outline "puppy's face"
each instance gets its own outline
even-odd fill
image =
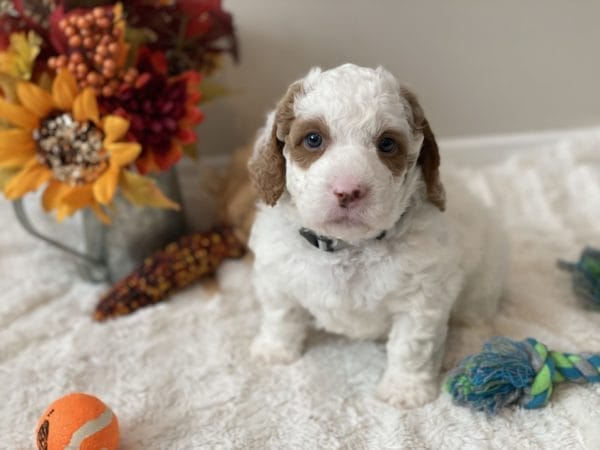
[[[288,193],[282,200],[296,210],[302,225],[320,234],[352,242],[375,237],[395,224],[415,196],[420,194],[443,210],[443,190],[438,177],[439,156],[433,135],[414,96],[402,88],[390,73],[380,68],[371,69],[345,65],[325,72],[315,69],[305,78],[293,84],[267,121],[267,125],[258,139],[249,167],[260,196],[269,204],[275,204],[284,192]]]

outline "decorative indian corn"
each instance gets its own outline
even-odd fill
[[[204,277],[214,274],[216,270],[225,258],[240,258],[245,252],[244,245],[238,241],[231,230],[227,228],[221,228],[204,233],[197,233],[184,236],[177,241],[169,244],[163,249],[148,257],[138,269],[119,282],[106,294],[99,301],[94,316],[95,320],[102,321],[110,318],[128,314],[133,312],[140,308],[166,300],[170,294]]]

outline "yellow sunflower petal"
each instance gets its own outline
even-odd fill
[[[68,191],[63,195],[56,209],[56,217],[58,221],[62,221],[65,218],[71,215],[80,209],[92,205],[94,201],[91,184],[73,187],[68,187]]]
[[[30,144],[35,145],[35,141],[33,139],[31,131],[26,130],[18,128],[12,128],[10,129],[0,130],[0,151],[4,151],[19,152],[23,146]]]
[[[75,213],[78,209],[82,209],[66,203],[61,203],[56,209],[55,217],[58,222],[62,222],[65,218],[69,217]]]
[[[43,195],[42,199],[42,203],[44,210],[48,212],[59,207],[63,197],[69,192],[72,187],[66,184],[56,180],[51,180]]]
[[[34,84],[27,82],[22,82],[17,85],[17,95],[21,104],[39,118],[45,117],[53,111],[55,107],[51,94],[47,91]]]
[[[35,156],[36,150],[35,143],[31,136],[31,132],[16,128],[7,130],[0,130],[0,167],[8,167],[23,166],[27,161]]]
[[[94,182],[93,189],[94,198],[101,204],[106,205],[111,202],[115,194],[119,178],[120,171],[118,167],[110,165],[112,166],[107,170]]]
[[[116,166],[121,167],[126,166],[136,160],[141,152],[141,147],[138,143],[126,142],[120,143],[113,143],[105,145],[105,148],[110,152],[110,162],[111,166]]]
[[[0,152],[8,152],[15,153],[22,152],[24,148],[35,147],[35,142],[33,139],[31,131],[17,128],[11,128],[13,129],[0,130]]]
[[[58,208],[57,209],[55,216],[57,222],[62,222],[69,214],[69,208],[65,205],[63,205]]]
[[[109,115],[104,118],[103,123],[103,128],[105,135],[105,143],[111,143],[119,140],[125,135],[129,128],[129,121],[119,116],[113,115]]]
[[[21,197],[25,194],[38,188],[52,177],[52,172],[46,167],[42,165],[34,158],[25,166],[26,167],[7,183],[4,189],[5,196],[11,200]]]
[[[104,224],[108,225],[111,223],[111,219],[101,206],[96,202],[94,202],[91,206],[93,210],[96,215]]]
[[[11,123],[17,126],[30,130],[37,128],[39,124],[39,118],[23,107],[14,103],[11,103],[0,97],[0,118],[8,120]]]
[[[71,110],[74,101],[78,92],[76,81],[72,74],[67,70],[63,68],[57,75],[53,82],[52,89],[52,96],[56,107],[62,110],[67,111]]]
[[[93,199],[92,184],[86,184],[86,185],[70,187],[64,196],[62,200],[66,203],[68,203],[74,206],[84,207],[92,203]]]
[[[30,159],[34,157],[34,154],[17,153],[19,154],[12,154],[14,155],[2,156],[0,158],[0,169],[21,168],[27,164]]]
[[[98,106],[94,92],[91,88],[86,88],[74,99],[73,108],[73,115],[75,119],[80,122],[84,122],[90,120],[100,127]]]

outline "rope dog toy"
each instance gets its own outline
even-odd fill
[[[572,282],[574,292],[585,304],[595,306],[600,306],[600,250],[589,247],[586,247],[581,254],[580,259],[577,263],[566,262],[561,260],[558,264],[561,269],[571,272],[573,281]]]
[[[485,343],[481,353],[465,357],[456,368],[451,371],[444,385],[456,404],[470,407],[476,410],[494,414],[501,408],[516,403],[527,409],[541,408],[549,401],[555,384],[566,381],[578,383],[592,382],[600,382],[600,354],[583,353],[579,354],[563,353],[550,350],[543,344],[530,337],[522,341],[515,341],[505,337],[494,337]]]

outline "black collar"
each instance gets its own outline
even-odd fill
[[[340,250],[344,248],[350,247],[350,244],[338,239],[329,238],[324,236],[320,236],[311,230],[306,228],[301,228],[298,233],[309,242],[313,246],[321,250],[328,252],[334,252]],[[379,240],[383,239],[386,235],[386,231],[385,230],[374,239]]]

